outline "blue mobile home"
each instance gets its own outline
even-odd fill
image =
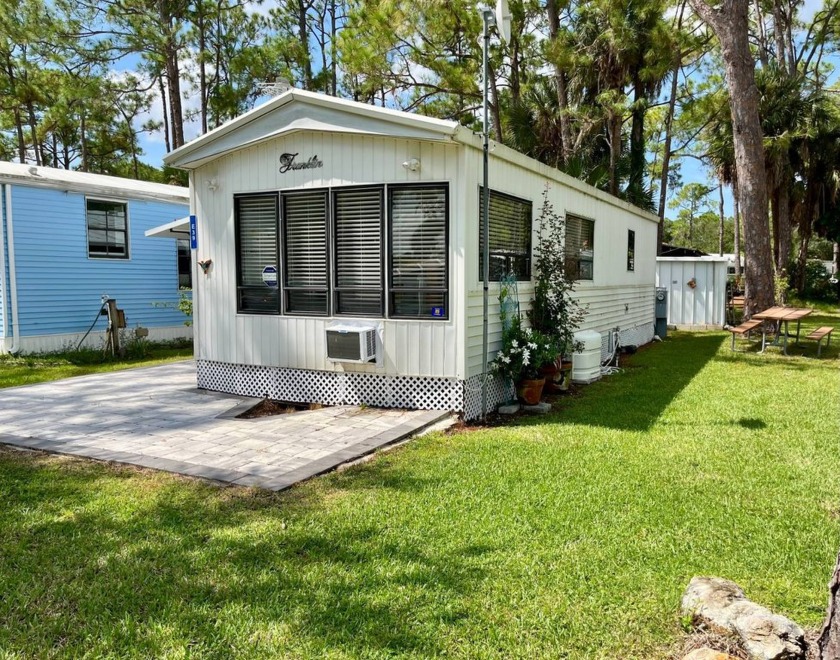
[[[137,326],[148,328],[151,340],[191,336],[191,329],[184,325],[184,317],[176,308],[180,287],[190,284],[189,245],[184,242],[147,237],[145,231],[188,215],[189,192],[186,188],[0,161],[0,353],[50,351],[76,345],[93,323],[86,345],[100,346],[107,323],[106,316],[97,316],[105,296],[114,300],[125,313],[129,332]]]

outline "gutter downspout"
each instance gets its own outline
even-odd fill
[[[5,247],[5,206],[4,211],[0,218],[0,316],[2,316],[2,324],[0,327],[0,353],[5,353],[6,339],[8,332],[8,314],[6,292],[6,270]],[[5,197],[5,191],[8,184],[2,183],[2,193]]]
[[[16,354],[20,349],[19,339],[20,335],[16,278],[14,243],[13,218],[12,205],[12,186],[6,183],[5,190],[6,222],[6,232],[8,247],[9,279],[9,284],[11,304],[12,333],[13,339],[12,346],[7,350],[11,354]]]

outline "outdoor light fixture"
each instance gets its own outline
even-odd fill
[[[482,201],[482,231],[483,247],[482,251],[483,297],[483,330],[482,337],[483,359],[483,371],[481,392],[482,410],[482,421],[486,421],[487,412],[488,348],[489,282],[489,112],[489,54],[490,26],[496,25],[499,35],[505,43],[510,40],[511,16],[507,0],[497,0],[495,12],[489,9],[482,9],[483,25],[483,179]]]
[[[419,159],[415,158],[412,158],[402,163],[402,167],[411,172],[416,172],[420,170],[421,163]]]
[[[206,181],[208,190],[213,191],[217,190],[218,188],[218,182],[216,178],[213,178]]]

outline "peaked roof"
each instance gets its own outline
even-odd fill
[[[184,169],[193,169],[228,152],[291,133],[304,130],[342,133],[376,135],[399,138],[444,141],[452,139],[462,128],[458,123],[366,104],[298,89],[291,89],[273,99],[199,137],[171,152],[164,159],[165,164]]]
[[[184,204],[189,204],[189,189],[183,187],[70,170],[0,161],[0,183],[7,183],[121,197],[173,202]]]

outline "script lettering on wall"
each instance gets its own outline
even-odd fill
[[[279,157],[280,164],[279,173],[285,173],[291,170],[297,170],[321,168],[323,166],[323,162],[315,155],[304,161],[300,161],[296,162],[296,157],[300,154],[296,153],[284,153]]]

